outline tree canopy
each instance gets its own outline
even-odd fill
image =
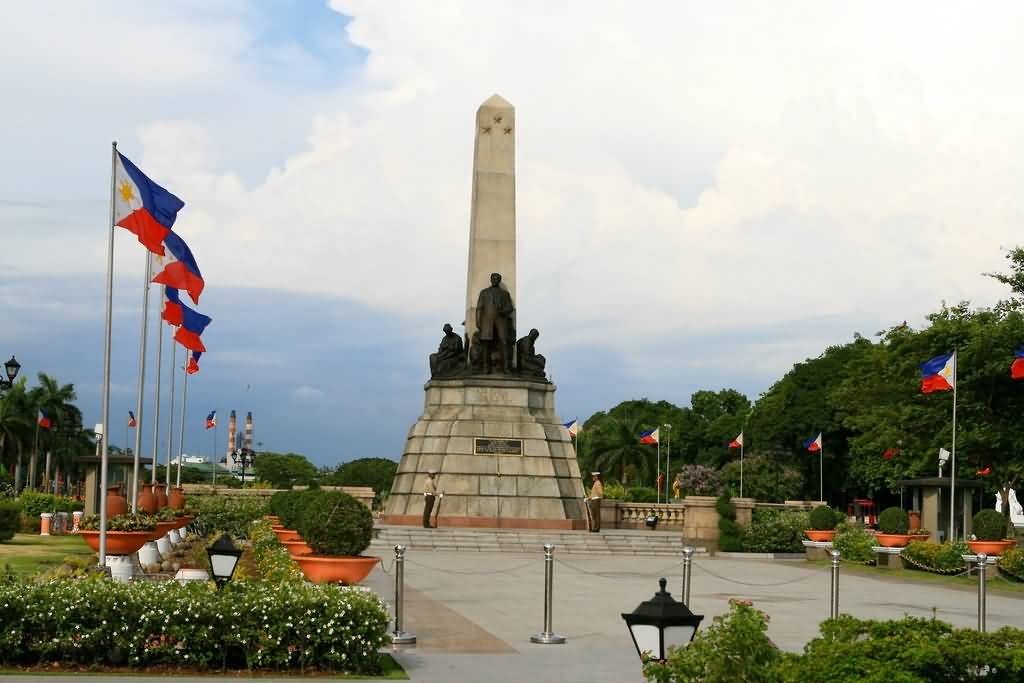
[[[308,485],[317,480],[318,470],[305,456],[293,453],[286,453],[260,452],[254,460],[254,469],[258,479],[268,483],[275,488],[289,489],[295,485]]]

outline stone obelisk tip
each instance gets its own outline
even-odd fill
[[[513,105],[498,94],[494,94],[480,105],[481,108],[514,109]]]

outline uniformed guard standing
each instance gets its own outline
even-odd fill
[[[437,488],[435,475],[437,475],[436,470],[428,470],[424,486],[424,500],[423,523],[423,528],[433,528],[430,522],[431,515],[435,502],[437,492]]]
[[[590,532],[600,532],[601,499],[603,498],[603,486],[600,472],[592,472],[592,485],[589,498],[587,504],[590,510],[591,522]]]

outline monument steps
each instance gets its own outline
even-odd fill
[[[449,528],[425,529],[420,527],[380,525],[375,528],[370,550],[372,554],[386,556],[394,546],[400,544],[410,549],[421,550],[515,553],[542,553],[544,543],[553,543],[560,553],[659,556],[681,556],[684,543],[679,532],[618,529],[605,530],[595,534],[585,531],[507,529],[483,529]],[[697,553],[704,553],[704,548],[697,548]]]

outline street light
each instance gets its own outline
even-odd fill
[[[695,615],[681,602],[674,600],[666,590],[667,579],[661,578],[659,582],[660,589],[651,600],[643,602],[631,613],[622,613],[639,656],[643,657],[645,652],[651,653],[651,657],[664,662],[668,655],[668,648],[685,646],[691,642],[704,615]]]
[[[240,445],[244,443],[243,438],[243,432],[238,432],[236,443],[239,445],[236,449],[233,455],[242,464],[242,471],[241,475],[243,487],[245,483],[245,470],[247,466],[253,464],[256,453],[250,449]]]
[[[233,573],[242,554],[242,550],[236,547],[228,534],[224,533],[213,545],[208,547],[207,551],[213,576],[218,586],[221,587],[232,578]]]
[[[0,391],[8,389],[12,387],[13,383],[17,376],[21,366],[13,355],[12,355],[11,359],[4,364],[7,379],[0,378]]]

